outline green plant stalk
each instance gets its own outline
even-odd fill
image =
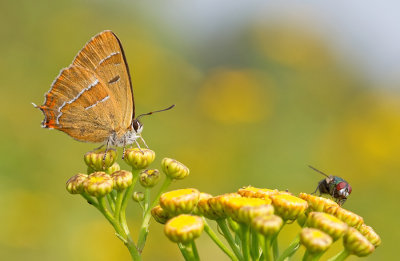
[[[305,261],[318,261],[323,254],[325,252],[317,253],[312,253],[307,250],[305,251],[307,252],[305,252],[302,260]]]
[[[125,190],[119,191],[117,192],[115,205],[115,209],[114,216],[116,221],[120,222],[120,218],[122,203],[122,201],[126,192],[126,188]]]
[[[114,228],[117,234],[118,238],[120,238],[124,243],[130,253],[132,260],[137,261],[141,260],[141,258],[140,254],[137,249],[136,246],[129,235],[125,233],[125,232],[121,227],[119,223],[109,211],[106,206],[106,202],[104,197],[100,197],[99,199],[98,197],[99,206],[98,208],[100,211],[106,218]]]
[[[150,205],[150,190],[151,192],[150,188],[145,187],[147,188],[145,188],[144,199],[144,213],[146,213]]]
[[[154,199],[152,203],[146,210],[143,219],[141,227],[139,231],[138,244],[138,249],[140,253],[143,250],[149,230],[149,224],[151,216],[151,209],[155,207],[158,203],[159,199],[161,196],[172,182],[172,179],[167,176],[163,183],[157,195]]]
[[[193,252],[195,259],[196,260],[198,260],[199,261],[200,259],[198,252],[197,247],[194,240],[191,242],[191,248]]]
[[[273,259],[272,260],[271,244],[272,238],[268,237],[265,237],[263,251],[263,256],[265,261],[272,261]]]
[[[204,223],[204,229],[205,231],[209,236],[217,245],[224,253],[228,255],[230,259],[234,261],[238,261],[239,259],[225,246],[212,229],[208,224],[206,220],[203,217]]]
[[[94,207],[98,208],[98,204],[91,196],[84,192],[83,191],[80,195],[84,198],[85,198],[85,199],[89,204],[94,206]]]
[[[113,199],[111,194],[107,194],[107,200],[110,207],[113,212],[115,211],[115,204],[114,199]]]
[[[277,239],[279,234],[287,222],[288,221],[283,221],[282,225],[278,232],[273,236],[272,241],[273,254],[274,260],[277,260],[279,256],[279,252],[278,239]]]
[[[335,256],[327,260],[330,261],[342,261],[346,259],[346,258],[350,256],[350,252],[345,249],[342,250],[342,251]]]
[[[226,222],[226,219],[218,219],[216,221],[222,232],[225,238],[233,251],[238,259],[241,260],[243,260],[243,258],[239,248],[238,247],[235,243],[235,241],[230,231]]]
[[[251,237],[251,249],[250,249],[252,260],[258,260],[259,256],[259,245],[258,236],[257,232],[251,229],[250,231]]]
[[[183,256],[186,261],[192,261],[196,260],[193,252],[190,243],[188,244],[178,243],[178,246],[181,251],[181,252]]]
[[[300,237],[298,234],[291,243],[288,248],[287,247],[279,257],[277,260],[278,261],[283,261],[287,258],[292,256],[299,248],[300,246]]]
[[[128,202],[132,195],[133,191],[138,179],[140,170],[139,170],[132,168],[133,179],[132,182],[131,186],[126,190],[122,200],[120,212],[120,220],[119,220],[126,234],[130,237],[130,233],[129,228],[127,224],[126,215],[126,210]]]
[[[250,239],[249,241],[250,233],[249,226],[245,224],[240,224],[241,226],[242,244],[242,251],[243,257],[245,261],[249,261],[250,259],[250,246],[249,248]]]

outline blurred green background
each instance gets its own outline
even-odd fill
[[[39,128],[44,116],[29,103],[40,103],[60,69],[69,65],[75,55],[92,36],[105,29],[112,29],[123,43],[132,75],[137,113],[142,113],[176,104],[173,110],[144,118],[144,137],[158,157],[152,167],[158,167],[162,158],[168,156],[185,163],[192,172],[187,179],[174,183],[171,188],[195,187],[213,195],[233,191],[245,185],[289,190],[294,193],[312,192],[322,176],[308,168],[310,164],[328,173],[344,177],[353,187],[353,193],[345,204],[346,208],[362,216],[382,236],[383,244],[366,260],[396,260],[396,239],[400,237],[398,191],[400,140],[400,63],[399,4],[394,1],[373,4],[362,1],[335,3],[312,1],[300,5],[297,1],[239,1],[132,1],[2,1],[0,5],[1,138],[0,227],[0,254],[2,260],[129,260],[128,254],[104,218],[79,197],[66,193],[65,182],[70,176],[86,170],[82,156],[97,145],[76,142],[64,133]],[[152,222],[148,243],[144,251],[144,260],[181,260],[178,248],[163,235],[162,226]],[[197,242],[203,260],[225,260],[220,251],[204,234]],[[136,205],[129,207],[130,224],[137,228],[141,221]],[[281,240],[286,245],[298,229],[294,225]],[[331,256],[342,247],[338,241],[326,256]],[[122,168],[128,167],[120,160]]]

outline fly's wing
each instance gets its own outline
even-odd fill
[[[103,31],[91,39],[77,55],[73,61],[72,65],[86,68],[93,71],[101,78],[108,88],[113,94],[120,114],[115,116],[117,117],[116,122],[120,125],[116,126],[116,131],[119,133],[124,131],[129,128],[134,117],[134,102],[129,71],[122,45],[116,35],[110,31]]]
[[[62,70],[52,85],[51,89],[45,96],[45,103],[38,107],[44,113],[45,117],[42,123],[43,127],[61,130],[77,140],[89,142],[105,142],[112,133],[118,123],[114,121],[118,113],[114,100],[113,94],[108,88],[101,78],[92,71],[82,67],[76,66],[71,66]]]

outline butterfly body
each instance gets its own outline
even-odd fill
[[[78,141],[101,143],[119,147],[131,144],[141,137],[143,126],[135,117],[135,110],[131,80],[129,70],[121,43],[115,34],[110,31],[103,31],[91,39],[76,56],[71,65],[63,69],[53,83],[50,90],[45,95],[45,101],[43,105],[35,106],[41,110],[45,117],[42,123],[43,128],[56,129],[64,132]]]

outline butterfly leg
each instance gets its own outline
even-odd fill
[[[145,141],[142,137],[143,136],[139,136],[141,140],[148,150],[148,148],[149,148]]]
[[[103,158],[103,170],[105,165],[105,160],[108,152],[110,148],[110,139],[108,139],[106,144],[106,148]]]
[[[138,142],[137,141],[136,139],[135,142],[141,153],[144,154],[144,153],[141,148]]]
[[[104,147],[105,144],[102,144],[102,145],[94,149],[94,151],[98,150]]]
[[[123,152],[122,159],[124,159],[126,148],[126,140],[124,137],[123,146]]]

